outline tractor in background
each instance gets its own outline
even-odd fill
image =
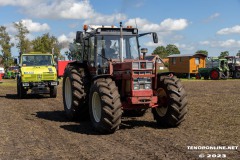
[[[17,66],[11,66],[9,67],[5,70],[4,77],[2,78],[7,79],[15,79],[19,71],[19,67]]]
[[[196,75],[196,79],[201,79],[201,77],[204,77],[205,81],[206,80],[210,78],[211,80],[226,79],[229,77],[229,69],[227,61],[227,59],[211,58],[207,58],[206,63],[206,68],[200,68],[198,69],[198,73]]]
[[[238,56],[226,56],[228,57],[224,57],[226,58],[228,62],[229,72],[231,77],[239,79],[240,77],[240,57]]]
[[[84,31],[77,31],[76,36],[76,41],[80,47],[81,60],[68,63],[65,69],[63,80],[63,99],[64,109],[69,119],[82,119],[90,117],[92,124],[96,130],[102,133],[113,133],[119,129],[123,112],[128,111],[137,111],[142,114],[151,107],[153,116],[159,125],[167,127],[176,127],[183,121],[187,110],[187,97],[184,87],[178,78],[171,72],[158,74],[156,70],[158,69],[156,62],[146,60],[145,57],[147,51],[146,47],[141,49],[142,59],[140,55],[140,46],[138,38],[147,35],[152,35],[154,43],[158,43],[158,38],[156,32],[151,32],[139,34],[137,29],[130,26],[124,27],[120,22],[120,27],[110,26],[90,26],[84,25]]]

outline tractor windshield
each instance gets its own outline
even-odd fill
[[[48,66],[53,64],[52,60],[52,56],[50,55],[23,55],[22,58],[22,65],[25,66]]]
[[[112,59],[116,59],[120,60],[120,37],[118,36],[97,36],[97,53],[99,58]],[[139,53],[137,37],[135,36],[123,36],[123,58],[126,59],[139,59]]]
[[[240,58],[236,58],[236,65],[239,65],[240,67]]]

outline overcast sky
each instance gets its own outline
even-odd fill
[[[121,20],[125,26],[130,25],[137,26],[140,33],[152,31],[157,32],[159,37],[159,44],[154,44],[149,36],[141,39],[141,46],[149,48],[149,55],[154,48],[160,45],[175,44],[180,50],[182,54],[194,53],[198,50],[207,50],[210,56],[218,56],[223,51],[229,51],[231,55],[235,55],[240,49],[240,0],[153,0],[66,0],[0,0],[0,25],[6,26],[12,38],[12,42],[16,42],[13,36],[16,32],[13,26],[13,22],[18,22],[22,20],[31,33],[27,37],[31,39],[48,32],[52,35],[56,36],[60,42],[72,42],[77,30],[82,30],[83,24],[108,25],[114,25],[118,26]],[[12,49],[13,55],[18,55],[17,49]]]

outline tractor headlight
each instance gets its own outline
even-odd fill
[[[136,90],[140,89],[139,88],[139,84],[134,84],[134,85],[133,89]]]
[[[149,83],[147,84],[145,84],[145,89],[151,89],[151,84]]]
[[[135,69],[139,69],[139,63],[137,62],[133,62],[132,64],[132,68]]]

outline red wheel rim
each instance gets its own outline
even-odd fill
[[[214,70],[211,72],[211,75],[212,79],[218,79],[219,75],[218,71]]]

